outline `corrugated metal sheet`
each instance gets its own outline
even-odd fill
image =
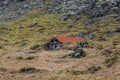
[[[71,43],[78,42],[84,42],[86,40],[84,38],[74,37],[61,36],[56,36],[58,37],[55,37],[58,41],[63,43],[64,42],[73,42]]]

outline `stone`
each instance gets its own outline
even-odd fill
[[[23,10],[19,10],[15,12],[18,14],[21,15],[25,14],[24,13],[24,11]]]
[[[110,30],[112,31],[107,31],[107,32],[109,36],[113,36],[115,34],[115,30]]]
[[[23,7],[25,9],[29,8],[29,5],[28,4],[24,4]]]
[[[119,7],[112,7],[111,9],[111,13],[118,13],[119,11]]]
[[[62,16],[61,19],[62,21],[66,20],[70,17],[75,15],[75,13],[74,13],[70,12],[72,13],[67,13]]]
[[[90,72],[88,73],[95,74],[96,71],[93,69],[92,69],[88,71]]]
[[[85,25],[87,26],[91,26],[90,25],[95,23],[97,20],[96,21],[92,18],[93,19],[88,19],[85,21]]]
[[[89,16],[86,18],[91,20],[86,21],[85,25],[87,25],[87,26],[92,24],[96,22],[95,18],[102,17],[102,16],[116,13],[120,12],[120,1],[118,0],[103,0],[105,1],[97,0],[51,0],[49,3],[45,0],[29,0],[31,1],[25,0],[0,0],[0,15],[5,16],[11,14],[16,14],[16,13],[20,15],[14,15],[14,17],[22,16],[27,11],[33,8],[33,7],[38,9],[42,7],[46,7],[47,9],[44,11],[48,14],[53,13],[57,13],[64,14],[61,18],[62,21],[66,20],[72,16],[81,15],[82,13],[82,17],[84,15]],[[13,18],[9,18],[10,16],[5,18],[1,20],[0,21],[1,22],[3,22],[11,20]],[[120,22],[120,17],[118,14],[117,20],[119,20]],[[74,15],[72,14],[70,13],[74,13]]]
[[[94,39],[96,36],[96,35],[92,33],[88,35],[89,40],[90,39]]]
[[[116,32],[120,32],[120,26],[117,26],[116,31]]]
[[[84,2],[82,3],[89,4],[94,4],[95,2],[95,0],[84,0]]]
[[[106,38],[102,36],[100,36],[99,39],[99,41],[106,41]]]
[[[87,56],[86,55],[86,53],[82,50],[84,49],[76,49],[72,55],[72,58],[79,58]]]
[[[87,32],[81,32],[80,35],[79,33],[77,37],[82,37],[83,38],[88,35]]]
[[[91,12],[89,12],[89,18],[100,17],[102,17],[104,14],[102,10],[94,10]]]
[[[2,30],[7,30],[9,29],[5,26],[1,27]]]
[[[117,16],[117,20],[120,21],[120,12]]]
[[[9,2],[9,0],[4,0],[3,5],[7,5]]]
[[[92,74],[96,74],[94,73],[98,71],[101,70],[101,66],[96,65],[98,66],[96,66],[94,65],[88,68],[88,72]]]
[[[3,49],[5,47],[1,45],[0,44],[0,49]]]

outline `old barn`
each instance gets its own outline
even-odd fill
[[[62,48],[63,44],[63,43],[67,42],[74,43],[78,43],[78,47],[81,47],[82,48],[86,46],[86,40],[83,38],[75,37],[61,36],[55,36],[57,37],[53,37],[50,41],[45,44],[44,48],[48,50],[48,49],[51,50],[58,50]]]

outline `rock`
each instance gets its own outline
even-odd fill
[[[66,20],[70,17],[75,15],[75,13],[73,12],[68,13],[64,14],[61,18],[62,21]]]
[[[66,20],[71,16],[69,15],[63,15],[61,18],[62,21]]]
[[[77,37],[82,37],[83,38],[89,34],[86,32],[81,32],[80,35],[79,33]]]
[[[104,14],[102,10],[95,10],[89,13],[89,18],[100,17],[102,17]]]
[[[94,39],[96,36],[96,35],[92,33],[88,35],[89,40],[90,39]]]
[[[92,74],[95,74],[95,72],[101,70],[101,66],[96,66],[94,65],[88,68],[88,72]]]
[[[25,9],[29,8],[29,5],[28,4],[24,4],[23,7]]]
[[[27,0],[0,0],[0,15],[5,16],[11,14],[12,14],[17,18],[18,16],[22,16],[27,11],[33,8],[37,8],[38,9],[42,7],[45,7],[46,8],[45,11],[47,14],[54,13],[66,14],[61,17],[61,20],[66,20],[72,16],[80,15],[84,16],[82,15],[89,16],[86,18],[91,20],[87,20],[85,24],[87,25],[87,26],[92,24],[96,22],[96,18],[111,14],[117,13],[117,15],[119,11],[120,13],[120,1],[118,0],[107,0],[103,1],[99,0],[51,0],[48,2],[45,0],[29,0],[31,1]],[[0,21],[1,22],[3,22],[11,20],[12,18],[11,19],[9,18],[10,16],[5,18],[1,20]],[[120,17],[118,14],[117,20],[119,20],[120,22]],[[13,14],[17,14],[16,13],[20,15],[15,15]]]
[[[52,9],[48,9],[46,13],[48,14],[52,13]]]
[[[87,32],[89,35],[91,33],[92,34],[94,32],[99,31],[96,29],[94,29]]]
[[[116,32],[120,32],[120,26],[117,26]]]
[[[118,13],[119,11],[119,7],[112,7],[111,9],[111,13]]]
[[[9,2],[9,0],[4,0],[3,5],[7,5]]]
[[[117,16],[117,20],[120,21],[120,12]]]
[[[113,36],[115,34],[115,30],[112,30],[107,32],[109,36]]]
[[[3,49],[5,47],[1,45],[0,44],[0,49]]]
[[[24,1],[26,0],[17,0],[19,2]]]
[[[88,71],[90,72],[88,73],[95,74],[96,71],[93,69],[92,69]]]
[[[106,38],[102,36],[100,36],[99,39],[99,41],[106,41]]]
[[[5,16],[5,18],[0,19],[0,23],[5,22],[10,20],[21,16],[27,11],[34,7],[35,8],[42,5],[41,1],[45,2],[43,1],[45,0],[29,0],[31,1],[27,0],[0,0],[0,14],[1,16]],[[14,17],[15,18],[12,17],[11,19],[11,15],[10,17],[11,13]],[[18,14],[20,15],[16,15],[16,13]]]
[[[19,72],[24,73],[28,73],[28,74],[37,72],[38,70],[36,68],[32,67],[23,67],[25,68],[21,68],[19,71]]]
[[[24,14],[24,11],[23,10],[19,10],[15,12],[17,12],[17,14],[22,15]]]
[[[2,30],[7,30],[9,29],[5,26],[1,27]]]
[[[86,53],[82,50],[84,49],[76,49],[72,55],[72,58],[79,58],[87,56],[86,55]]]
[[[87,4],[94,4],[96,0],[84,0],[84,2],[82,3]]]

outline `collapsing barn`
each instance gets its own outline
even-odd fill
[[[63,44],[63,43],[67,42],[74,43],[78,43],[78,47],[81,48],[86,47],[86,42],[84,38],[74,37],[61,36],[57,36],[57,37],[52,38],[50,41],[45,44],[44,48],[47,50],[58,50],[62,48]]]

